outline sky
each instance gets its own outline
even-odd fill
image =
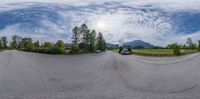
[[[71,31],[73,27],[85,23],[92,29],[94,29],[98,32],[102,32],[105,37],[106,41],[112,43],[117,43],[120,39],[124,38],[125,41],[142,40],[158,46],[165,46],[171,43],[185,43],[187,38],[190,37],[195,41],[200,40],[200,0],[133,0],[45,0],[41,1],[35,0],[0,0],[0,36],[6,36],[10,37],[16,34],[17,35],[28,37],[31,37],[35,40],[46,41],[50,41],[54,42],[59,39],[63,40],[66,42],[71,42]]]

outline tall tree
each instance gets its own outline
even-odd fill
[[[90,41],[89,37],[90,39],[90,30],[89,30],[87,25],[86,24],[82,24],[80,28],[80,32],[82,35],[82,43],[84,46],[83,45],[83,49],[86,53],[89,49],[89,45]]]
[[[72,31],[73,32],[72,39],[72,47],[71,52],[74,53],[78,53],[79,52],[79,48],[80,36],[80,32],[78,27],[74,27]]]
[[[3,47],[1,37],[0,40],[0,49],[4,48]]]
[[[186,44],[188,45],[188,48],[191,48],[193,44],[192,39],[193,38],[187,38]]]
[[[17,35],[15,35],[12,37],[12,41],[10,47],[16,49],[18,48]]]
[[[32,39],[30,38],[23,38],[21,42],[22,42],[23,45],[26,50],[32,50],[34,48],[34,44],[32,43]]]
[[[89,47],[90,51],[94,51],[95,49],[95,45],[96,35],[96,31],[94,30],[93,29],[89,36],[89,43],[90,41]]]
[[[198,40],[198,46],[200,49],[200,40]]]
[[[2,44],[4,49],[7,48],[7,42],[8,44],[7,38],[8,37],[4,36],[0,39],[2,40]]]
[[[97,48],[98,49],[102,51],[105,51],[106,47],[106,43],[103,37],[102,33],[99,32],[97,39],[97,46],[96,44]]]
[[[39,48],[40,46],[40,42],[38,41],[37,40],[34,44],[35,49],[36,48]]]

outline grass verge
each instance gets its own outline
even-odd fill
[[[132,49],[132,50],[135,55],[150,56],[166,57],[169,56],[167,57],[174,56],[173,51],[172,49]],[[195,53],[199,51],[196,50],[187,50],[189,49],[185,50],[186,49],[181,49],[181,55],[185,55]],[[118,53],[118,51],[120,50],[116,49],[111,50]]]

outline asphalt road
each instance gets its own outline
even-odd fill
[[[107,52],[96,54],[90,54],[69,56],[59,55],[50,55],[31,53],[22,52],[16,51],[5,51],[0,53],[0,99],[200,99],[200,54],[198,53],[190,55],[178,57],[168,58],[154,58],[137,56],[133,55],[127,56],[122,56],[112,52]]]

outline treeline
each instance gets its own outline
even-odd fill
[[[190,49],[194,50],[200,48],[200,40],[196,42],[193,42],[192,38],[187,38],[186,44],[182,44],[174,43],[167,46],[166,48],[172,49],[174,46],[177,46],[182,49]]]
[[[55,44],[53,43],[48,42],[40,43],[39,41],[33,42],[32,38],[22,37],[15,35],[12,38],[12,42],[11,40],[10,44],[9,44],[6,36],[1,37],[0,40],[0,49],[15,49],[23,51],[36,52],[40,53],[53,54],[62,54],[66,53],[64,45],[64,42],[60,40],[58,40]]]
[[[66,48],[64,42],[65,41],[59,40],[55,43],[49,42],[45,42],[41,43],[38,41],[33,42],[32,38],[25,37],[21,37],[17,35],[14,35],[11,40],[9,44],[6,36],[1,37],[0,40],[0,50],[3,49],[3,50],[10,49],[15,49],[23,51],[34,52],[50,54],[70,54],[67,52],[66,51]],[[105,51],[106,49],[106,43],[102,33],[98,33],[98,35],[96,35],[96,31],[94,30],[90,30],[86,24],[84,24],[79,27],[74,27],[72,31],[73,32],[72,39],[71,49],[70,47],[68,50],[70,49],[70,53],[75,54],[78,53],[84,53],[95,52],[96,50]]]
[[[97,34],[95,30],[90,30],[86,24],[83,24],[79,27],[77,27],[77,26],[73,28],[72,33],[73,31],[72,38],[72,46],[71,53],[75,54],[78,53],[82,53],[95,52],[96,50],[105,51],[106,49],[106,42],[102,34],[102,33],[99,32],[97,36]]]
[[[167,46],[166,47],[166,48],[171,49],[173,49],[174,55],[180,55],[181,54],[180,49],[187,49],[196,50],[200,51],[200,41],[199,39],[197,43],[196,41],[196,43],[192,41],[192,38],[187,38],[186,44],[179,44],[177,43],[171,44]]]

